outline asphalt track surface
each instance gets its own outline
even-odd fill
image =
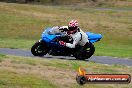
[[[92,56],[92,57],[84,61],[89,62],[90,61],[103,64],[110,64],[108,65],[113,64],[118,64],[123,65],[132,66],[132,59],[125,58],[121,58],[106,56]],[[16,49],[4,48],[0,48],[0,54],[11,55],[19,56],[30,57],[36,57],[32,55],[30,51],[31,50],[26,50]],[[71,60],[75,60],[75,58],[74,57],[62,56],[56,56],[46,55],[43,57],[39,57],[42,58],[46,59],[44,58],[49,59],[55,59],[53,58],[60,59]]]

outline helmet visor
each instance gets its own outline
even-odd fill
[[[72,31],[77,29],[77,25],[76,27],[69,27],[69,31]]]

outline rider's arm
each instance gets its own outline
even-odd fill
[[[60,28],[59,26],[59,31],[62,32],[66,32],[68,30],[68,26],[61,26]]]
[[[51,34],[55,34],[60,33],[59,28],[60,27],[56,26],[54,27],[51,29],[50,29],[48,33]]]
[[[73,43],[66,43],[66,47],[72,48],[76,48],[75,47],[77,44],[81,39],[81,37],[80,33],[77,33],[73,38]]]
[[[68,30],[68,26],[64,26],[60,27],[58,26],[56,26],[52,28],[49,32],[49,34],[61,34],[65,35],[66,33],[67,28]]]

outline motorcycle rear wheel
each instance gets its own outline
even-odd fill
[[[94,54],[95,50],[95,48],[93,44],[89,42],[89,46],[88,44],[87,49],[82,53],[80,52],[77,54],[73,56],[78,60],[84,60],[89,58]]]

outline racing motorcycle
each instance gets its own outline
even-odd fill
[[[94,43],[98,41],[101,41],[99,40],[103,37],[101,36],[103,35],[89,32],[86,32],[86,33],[88,37],[89,43],[87,47],[87,49],[83,50],[83,53],[81,49],[84,49],[81,46],[77,45],[76,46],[74,49],[65,47],[59,44],[59,41],[63,41],[66,42],[71,43],[73,42],[72,38],[67,37],[69,36],[65,36],[61,33],[55,34],[50,34],[49,31],[53,29],[51,28],[46,28],[44,32],[42,34],[41,39],[34,44],[31,49],[31,53],[35,56],[43,56],[47,54],[54,56],[69,56],[74,57],[79,60],[84,60],[89,58],[94,54],[95,50],[95,48],[93,44]]]

